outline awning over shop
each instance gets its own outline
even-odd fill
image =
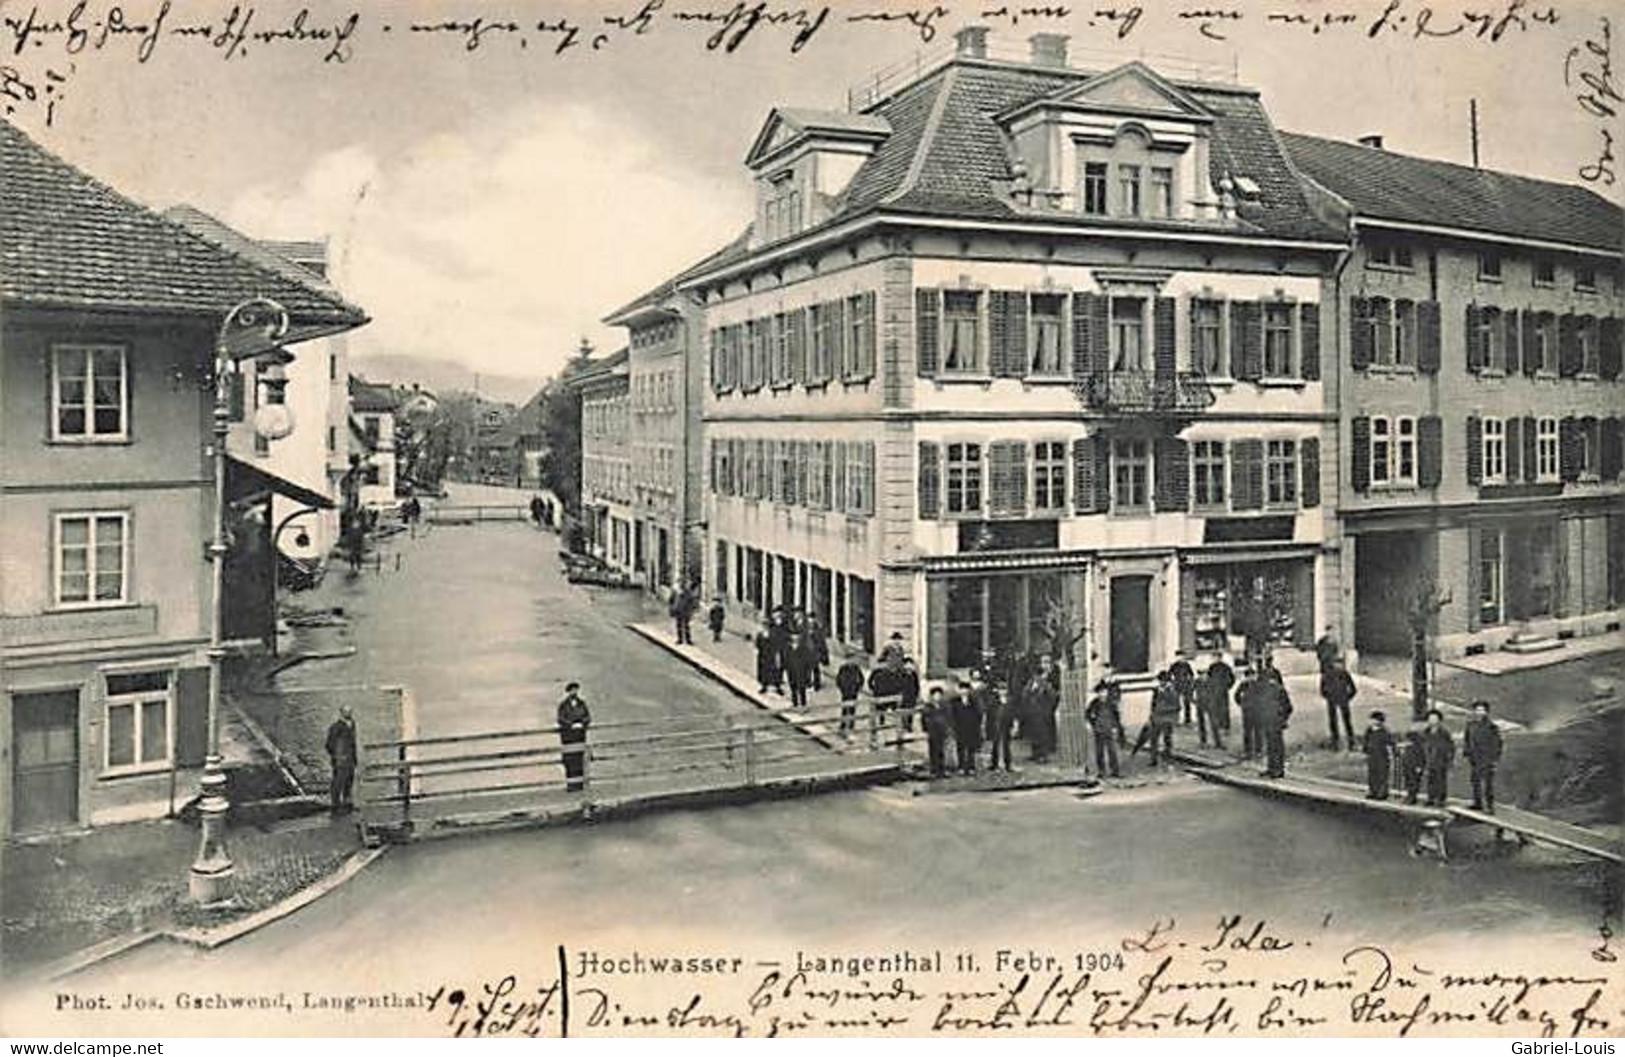
[[[251,496],[272,493],[315,509],[333,509],[337,505],[332,499],[313,490],[280,477],[256,466],[228,456],[227,463],[227,493],[230,500],[235,502]]]
[[[1319,552],[1316,544],[1290,543],[1277,545],[1257,544],[1238,545],[1229,547],[1209,545],[1199,550],[1181,551],[1181,559],[1185,564],[1201,566],[1242,564],[1312,558]]]
[[[1093,552],[1076,551],[1066,552],[1045,551],[1041,552],[1008,551],[932,557],[924,559],[926,572],[965,572],[1011,570],[1018,571],[1051,568],[1080,567],[1087,565],[1094,556]]]

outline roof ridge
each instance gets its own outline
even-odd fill
[[[140,202],[90,173],[76,164],[46,148],[15,123],[0,117],[0,124],[13,133],[21,148],[32,153],[45,164],[56,169],[95,193],[104,195],[150,219],[162,228],[226,254],[256,272],[282,283],[292,283],[303,287],[307,293],[338,311],[359,316],[363,321],[367,319],[366,312],[334,292],[328,292],[307,282],[285,276],[237,251],[204,238],[184,225],[165,216],[161,211]]]
[[[1495,177],[1575,190],[1592,191],[1580,185],[1491,167],[1475,166],[1440,158],[1382,147],[1374,147],[1363,144],[1310,133],[1281,130],[1279,135],[1317,142],[1352,151],[1370,152],[1409,161],[1444,167],[1477,177]]]
[[[896,190],[882,198],[877,205],[887,205],[898,201],[914,190],[922,173],[934,142],[939,133],[948,103],[958,79],[956,65],[951,63],[945,67],[936,89],[937,93],[921,133],[908,169]]]

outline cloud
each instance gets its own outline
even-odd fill
[[[660,149],[629,124],[588,105],[526,106],[424,138],[382,159],[359,145],[318,157],[292,188],[265,185],[247,189],[226,212],[230,223],[260,237],[311,238],[325,233],[332,243],[335,279],[374,319],[351,343],[355,353],[394,353],[456,360],[483,372],[540,376],[556,371],[584,334],[601,347],[625,338],[597,323],[601,316],[734,237],[748,214],[748,184],[720,185],[685,166],[682,157]]]

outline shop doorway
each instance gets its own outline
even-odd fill
[[[1147,575],[1113,577],[1110,582],[1110,663],[1115,671],[1121,673],[1143,673],[1149,670],[1150,642],[1150,605],[1151,577]]]

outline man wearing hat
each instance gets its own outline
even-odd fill
[[[563,750],[563,764],[567,780],[567,790],[571,792],[583,791],[586,786],[586,742],[588,728],[591,722],[590,710],[579,694],[580,683],[572,681],[567,684],[565,697],[558,706],[557,719],[558,734]]]
[[[1392,762],[1395,746],[1394,736],[1387,727],[1385,713],[1378,710],[1371,713],[1368,728],[1363,732],[1361,746],[1367,762],[1368,791],[1367,798],[1377,800],[1386,800],[1389,795]]]
[[[1121,716],[1121,688],[1115,681],[1103,680],[1095,686],[1095,693],[1086,707],[1085,718],[1095,739],[1095,763],[1100,776],[1121,777],[1117,743],[1125,738]]]

